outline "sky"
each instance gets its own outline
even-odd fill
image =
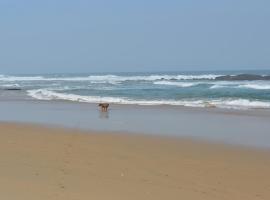
[[[45,0],[0,0],[0,73],[68,73],[99,72],[158,71],[217,70],[260,69],[270,70],[270,0],[264,0],[135,0]]]

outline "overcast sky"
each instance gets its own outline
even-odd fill
[[[0,0],[0,73],[29,73],[82,72],[155,71],[206,70],[257,69],[270,69],[270,0],[264,0],[118,0]]]

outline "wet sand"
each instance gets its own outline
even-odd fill
[[[29,125],[1,123],[0,131],[0,199],[17,200],[40,200],[44,199],[74,200],[95,199],[99,200],[108,199],[127,200],[138,199],[157,200],[161,199],[212,200],[223,199],[252,200],[270,199],[270,152],[239,147],[205,143],[184,139],[175,139],[157,136],[133,135],[114,133],[99,133],[66,129],[53,128]]]

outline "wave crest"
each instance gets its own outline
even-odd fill
[[[55,77],[33,76],[6,76],[4,75],[0,76],[0,81],[89,81],[100,82],[104,81],[106,82],[110,81],[114,82],[133,81],[148,81],[169,80],[213,80],[222,75],[206,74],[204,75],[158,75],[136,76],[130,76],[108,75],[96,75],[76,77]]]
[[[260,90],[270,90],[270,85],[268,84],[243,84],[245,85],[241,85],[237,87],[242,88],[253,89]]]
[[[61,93],[44,89],[39,89],[35,90],[31,90],[27,91],[28,95],[36,99],[43,100],[64,100],[81,102],[96,103],[105,102],[117,104],[125,104],[148,105],[174,105],[192,107],[209,107],[230,108],[238,109],[259,108],[270,108],[270,102],[262,101],[253,101],[246,99],[227,99],[205,100],[136,100],[123,97],[111,97],[89,96],[84,96],[72,94]]]
[[[163,81],[157,81],[155,82],[154,83],[154,84],[159,85],[167,85],[171,86],[184,87],[190,87],[195,86],[201,84],[197,82],[198,83],[183,82],[179,82]]]

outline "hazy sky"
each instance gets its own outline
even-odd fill
[[[270,69],[270,0],[264,0],[118,0],[4,0],[0,0],[0,73],[38,73],[69,72],[136,71],[201,70],[214,69],[218,70],[231,69]]]

